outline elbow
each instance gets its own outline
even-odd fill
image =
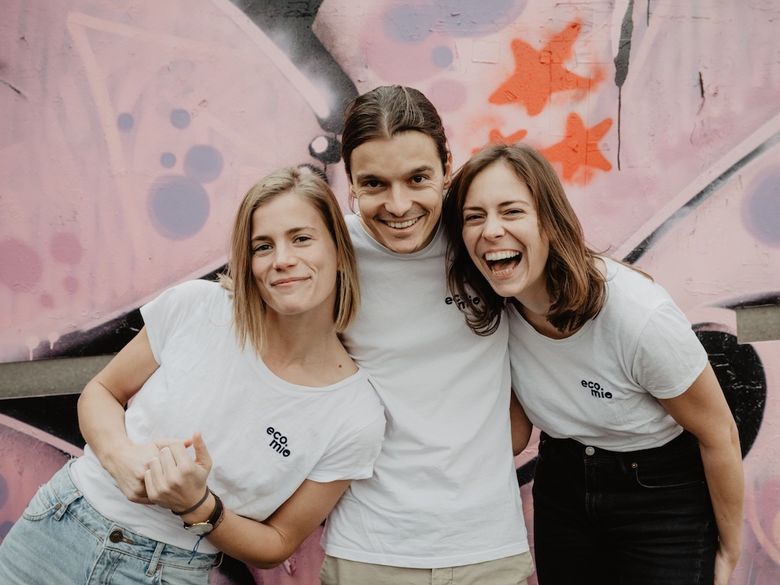
[[[260,569],[272,569],[277,567],[285,562],[290,557],[292,553],[289,554],[281,555],[264,556],[263,558],[254,559],[248,563],[254,567]]]

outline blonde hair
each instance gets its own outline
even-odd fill
[[[264,319],[268,309],[262,298],[252,272],[252,252],[251,243],[252,221],[254,212],[275,198],[288,194],[296,194],[306,199],[320,214],[335,245],[337,257],[336,299],[334,304],[333,317],[337,333],[344,332],[358,312],[360,300],[356,258],[345,222],[335,196],[326,182],[309,169],[304,167],[280,169],[268,175],[248,190],[236,214],[231,240],[231,250],[226,272],[219,279],[222,286],[233,293],[233,310],[234,324],[239,343],[243,348],[248,339],[259,355],[267,340]]]

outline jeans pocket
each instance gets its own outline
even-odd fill
[[[62,506],[61,502],[57,498],[48,482],[39,487],[37,491],[22,514],[23,518],[30,521],[40,521],[56,513]]]
[[[185,568],[169,564],[161,564],[158,571],[159,577],[158,585],[209,585],[209,569],[205,568],[201,569]]]
[[[634,462],[631,466],[636,481],[641,487],[649,489],[660,489],[679,488],[700,486],[706,483],[702,471],[695,468],[683,470],[679,469],[671,469],[666,467],[662,464],[652,465],[643,464]]]

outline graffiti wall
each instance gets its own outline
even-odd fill
[[[173,283],[214,273],[225,263],[228,233],[237,202],[254,181],[277,166],[304,163],[321,168],[346,203],[347,187],[337,148],[344,104],[360,92],[382,84],[414,85],[432,99],[444,118],[456,166],[484,142],[524,140],[540,149],[557,168],[593,247],[636,264],[665,286],[688,315],[709,353],[740,428],[746,474],[745,549],[732,583],[762,585],[780,581],[780,459],[774,446],[780,438],[780,340],[737,344],[737,312],[745,307],[780,305],[780,45],[777,40],[778,0],[580,0],[574,3],[537,0],[285,0],[168,0],[3,0],[0,22],[0,328],[0,363],[114,353],[140,325],[136,308]],[[0,538],[10,528],[38,484],[81,446],[71,397],[0,401]],[[315,534],[283,568],[255,572],[227,562],[219,578],[225,583],[316,583],[321,552]],[[527,506],[534,456],[532,448],[517,460]]]

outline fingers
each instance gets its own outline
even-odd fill
[[[210,471],[212,464],[212,460],[200,433],[194,433],[192,440],[192,445],[195,452],[195,462],[199,464],[206,469]]]

